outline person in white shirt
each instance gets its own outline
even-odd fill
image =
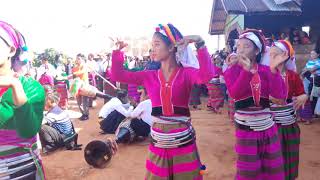
[[[54,66],[50,64],[47,58],[45,56],[42,60],[42,64],[37,70],[37,80],[39,80],[42,75],[45,74],[45,73],[53,78],[57,77],[56,76],[56,70]]]
[[[151,128],[150,128],[152,124],[152,115],[151,117],[152,110],[152,106],[151,101],[147,95],[146,91],[144,89],[138,90],[141,94],[141,101],[135,109],[131,112],[129,110],[129,116],[124,120],[120,123],[115,134],[116,136],[115,141],[118,143],[128,143],[137,140],[143,140],[147,137],[149,136]]]
[[[89,54],[88,57],[88,59],[86,63],[87,69],[88,67],[88,72],[89,84],[95,87],[97,87],[96,78],[96,73],[98,69],[97,68],[97,63],[94,59],[94,55],[93,54]],[[97,103],[96,104],[95,98],[89,98],[89,107],[95,107]]]
[[[152,125],[152,115],[151,117],[152,109],[152,104],[150,99],[149,98],[145,89],[138,90],[140,91],[138,92],[141,93],[140,99],[140,103],[138,105],[130,114],[131,122],[130,127],[133,129],[137,136],[146,137],[148,136],[150,132],[150,128]]]
[[[125,118],[129,117],[131,112],[133,109],[128,102],[128,97],[127,92],[122,90],[119,90],[116,92],[117,96],[108,101],[102,108],[99,113],[99,118],[104,119],[99,122],[100,124],[100,129],[102,130],[101,134],[105,134],[107,133],[111,134],[115,132],[119,125]]]

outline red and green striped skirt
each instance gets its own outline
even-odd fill
[[[60,98],[58,106],[63,109],[67,109],[68,105],[68,94],[67,83],[64,81],[57,81],[56,85],[55,85],[57,93],[58,93]]]
[[[235,107],[235,101],[230,97],[229,96],[228,103],[228,109],[227,107],[228,111],[228,115],[229,119],[233,122],[234,121]]]
[[[199,105],[201,104],[200,94],[201,96],[201,90],[200,85],[194,85],[192,88],[189,101],[189,105],[194,105],[192,106]]]
[[[286,180],[293,180],[297,178],[298,177],[299,157],[300,136],[300,129],[297,123],[292,124],[284,126],[282,125],[278,125],[279,135],[282,147],[282,151],[284,160],[284,165]]]
[[[208,92],[209,96],[207,106],[212,108],[217,109],[223,107],[224,103],[224,95],[220,86],[220,84],[209,83],[207,84]]]

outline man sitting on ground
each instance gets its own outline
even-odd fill
[[[105,104],[102,108],[99,113],[99,118],[101,118],[104,120],[100,121],[100,127],[102,131],[101,134],[107,134],[105,133],[111,134],[115,133],[115,132],[119,125],[125,118],[129,117],[130,113],[133,109],[133,107],[129,105],[128,99],[128,95],[126,91],[122,90],[118,90],[116,93],[117,95]]]
[[[58,94],[52,90],[47,90],[45,109],[47,112],[44,117],[44,122],[47,122],[42,125],[39,133],[40,139],[43,148],[43,153],[47,153],[52,152],[57,149],[67,146],[67,149],[72,149],[74,150],[79,149],[79,150],[82,148],[78,148],[82,145],[77,145],[76,138],[73,143],[74,143],[72,148],[70,144],[65,144],[64,141],[67,138],[72,136],[76,133],[74,130],[73,125],[68,114],[58,106],[59,98]]]
[[[142,89],[138,91],[140,94],[140,102],[136,108],[131,112],[129,117],[132,118],[130,126],[134,131],[137,137],[148,137],[150,132],[150,128],[152,125],[152,115],[151,117],[152,109],[152,104],[145,89]]]

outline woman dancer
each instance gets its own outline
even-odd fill
[[[304,87],[302,81],[297,73],[293,71],[287,69],[287,63],[293,63],[294,51],[292,46],[289,42],[282,40],[277,41],[279,42],[275,42],[270,51],[270,57],[272,62],[278,56],[283,56],[281,57],[287,61],[280,63],[277,68],[281,72],[282,76],[285,81],[288,94],[283,102],[272,104],[271,111],[275,113],[275,121],[278,126],[280,139],[282,146],[282,151],[284,159],[285,175],[287,180],[293,180],[298,177],[299,155],[300,133],[300,129],[296,121],[296,116],[295,111],[305,104],[308,98],[304,91]]]
[[[1,158],[0,165],[1,168],[0,179],[45,179],[37,146],[36,139],[36,135],[40,128],[42,122],[45,96],[45,91],[41,85],[30,77],[29,78],[21,76],[13,71],[27,64],[29,60],[28,60],[26,55],[28,50],[26,43],[21,33],[12,26],[5,22],[0,21],[0,160]]]
[[[270,67],[259,64],[261,57],[265,51],[264,36],[259,30],[249,30],[241,34],[237,46],[237,56],[227,69],[224,74],[229,94],[235,100],[235,104],[236,144],[235,149],[238,156],[237,163],[237,168],[236,179],[242,180],[243,179],[275,179],[280,180],[284,179],[283,160],[277,126],[274,123],[270,109],[269,97],[276,99],[284,99],[285,95],[285,85],[276,67],[284,61],[277,59],[271,62]]]
[[[195,140],[195,134],[191,124],[190,113],[188,106],[188,101],[193,84],[201,84],[207,82],[213,77],[214,73],[211,62],[210,57],[204,42],[200,36],[187,36],[183,37],[179,31],[172,24],[158,26],[152,40],[152,52],[154,59],[161,62],[161,68],[158,70],[152,70],[136,72],[132,72],[126,71],[123,67],[124,56],[121,50],[127,45],[121,41],[117,43],[119,48],[112,53],[112,79],[125,83],[131,83],[144,86],[147,90],[152,103],[152,115],[155,116],[152,126],[151,133],[152,141],[149,147],[149,153],[146,164],[147,172],[146,179],[202,179],[202,175],[200,174],[201,164]],[[198,55],[199,62],[192,52],[189,43],[195,43]]]

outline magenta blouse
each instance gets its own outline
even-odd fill
[[[125,70],[123,66],[124,58],[124,53],[118,50],[113,51],[112,58],[111,79],[119,82],[131,84],[142,85],[146,88],[148,94],[152,102],[153,110],[152,115],[159,116],[157,115],[174,116],[178,115],[187,116],[191,116],[188,107],[189,97],[193,84],[198,84],[207,83],[214,75],[215,70],[212,64],[210,56],[206,48],[202,48],[197,51],[199,61],[200,69],[191,68],[179,67],[172,73],[168,81],[166,81],[163,75],[161,70],[148,70],[136,72],[132,72]]]
[[[224,76],[229,94],[236,102],[236,109],[246,108],[254,105],[252,92],[251,89],[250,82],[253,76],[251,72],[244,70],[241,66],[237,65],[233,65],[224,72]],[[281,76],[279,72],[274,74],[273,74],[268,66],[258,64],[258,72],[260,76],[261,84],[261,97],[260,103],[262,107],[269,107],[269,96],[278,99],[284,99],[286,95],[286,89],[285,83]]]

